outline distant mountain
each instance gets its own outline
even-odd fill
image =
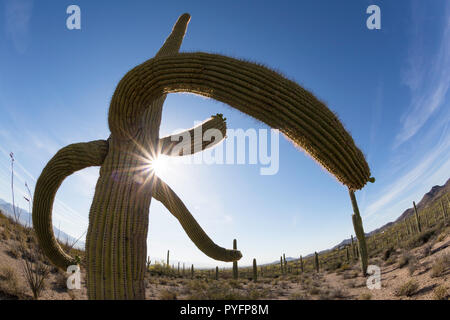
[[[444,185],[440,186],[437,185],[432,187],[430,191],[424,195],[422,199],[416,204],[417,210],[420,211],[427,208],[431,205],[437,200],[443,196],[450,193],[450,178]],[[408,218],[415,213],[412,207],[403,212],[395,221],[387,223],[381,227],[370,232],[366,233],[366,237],[383,231],[391,226]],[[345,239],[334,247],[318,252],[320,254],[326,253],[335,249],[343,247],[351,243],[351,239]],[[297,260],[300,258],[292,258],[290,257],[285,259],[289,261],[293,260]],[[268,264],[273,264],[280,263],[280,261],[278,260]],[[314,254],[310,254],[302,258],[308,258]]]
[[[53,230],[55,235],[60,241],[64,243],[66,242],[70,244],[75,243],[77,239],[67,234],[63,231],[53,226]],[[27,211],[16,207],[16,211],[20,209],[20,214],[19,221],[22,225],[27,226],[32,225],[32,219],[31,214]],[[7,202],[0,198],[0,209],[5,215],[10,217],[14,219],[14,213],[12,204]],[[74,247],[80,249],[84,249],[85,243],[79,240]]]
[[[422,199],[416,204],[417,210],[420,211],[427,208],[444,195],[450,193],[450,177],[445,184],[441,186],[436,185],[432,187],[430,191],[424,195]],[[368,236],[381,232],[395,224],[400,222],[408,218],[414,214],[414,210],[412,206],[406,210],[394,221],[386,224],[379,228],[374,230],[369,233],[366,233],[366,236]],[[344,246],[350,243],[352,239],[346,239],[331,249],[332,250],[336,248]]]

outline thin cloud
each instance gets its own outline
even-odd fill
[[[401,118],[402,127],[400,131],[397,135],[394,142],[394,149],[410,139],[422,128],[429,119],[442,105],[448,92],[450,85],[450,5],[446,6],[442,40],[435,58],[431,64],[431,69],[429,65],[425,65],[422,52],[423,44],[421,40],[424,37],[419,29],[416,30],[415,35],[416,40],[410,56],[409,68],[405,77],[405,83],[410,87],[412,94],[410,106],[405,114]]]
[[[4,17],[6,34],[11,40],[15,49],[21,54],[25,53],[28,47],[29,42],[30,38],[29,32],[33,6],[33,0],[6,0],[5,3]]]

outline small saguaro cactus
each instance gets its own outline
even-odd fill
[[[243,256],[239,251],[226,249],[215,244],[199,225],[177,194],[161,179],[155,175],[153,164],[160,154],[177,157],[197,153],[215,145],[225,138],[227,120],[220,114],[213,116],[197,127],[180,134],[160,138],[159,131],[164,101],[168,93],[193,93],[222,102],[280,131],[297,147],[301,148],[352,192],[363,188],[368,181],[374,182],[363,154],[356,146],[353,139],[333,112],[310,92],[276,72],[261,65],[216,54],[198,52],[178,53],[190,18],[190,14],[183,14],[177,21],[171,33],[155,56],[132,69],[120,80],[111,99],[108,115],[108,123],[111,133],[108,139],[68,145],[58,151],[43,170],[37,182],[33,202],[33,224],[40,246],[53,264],[64,269],[79,262],[79,258],[71,256],[64,252],[56,240],[52,228],[52,208],[57,191],[64,179],[75,172],[91,166],[100,166],[100,172],[89,214],[89,225],[86,237],[86,272],[88,299],[145,299],[145,274],[149,209],[152,197],[162,203],[178,220],[189,237],[202,252],[214,259],[227,262],[237,261]],[[178,142],[182,136],[194,137],[193,132],[201,130],[201,136],[210,129],[216,129],[218,138],[211,142],[204,139],[190,139],[189,143]]]
[[[284,252],[283,255],[283,259],[284,273],[286,274],[288,270],[287,270],[288,268],[286,258]]]
[[[215,273],[215,280],[218,280],[219,278],[219,270],[218,266],[216,266]]]
[[[316,271],[317,272],[319,272],[319,257],[317,252],[315,252],[314,263]]]
[[[415,215],[416,226],[419,233],[422,231],[420,220],[416,206],[415,202],[413,200],[413,204]]]
[[[169,262],[169,255],[170,251],[168,249],[167,254],[167,260],[166,265],[168,269],[170,267]]]
[[[177,274],[180,275],[180,262],[178,262]]]
[[[281,255],[280,257],[280,264],[281,274],[284,274],[283,259]]]
[[[442,200],[441,198],[440,202],[442,210],[442,215],[444,223],[446,223],[446,212],[443,201]]]
[[[238,278],[238,263],[237,261],[233,261],[233,277],[236,281]],[[237,241],[235,238],[233,241],[233,249],[236,250],[237,250]]]
[[[191,279],[194,279],[194,266],[192,263],[191,268]]]
[[[303,262],[302,255],[300,255],[300,264],[302,274],[304,271],[304,266]]]
[[[257,263],[255,257],[253,260],[253,281],[256,282],[257,282]]]
[[[346,246],[346,257],[348,264],[350,261],[350,257],[349,248],[350,247]]]

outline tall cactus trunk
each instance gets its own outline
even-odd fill
[[[300,254],[300,263],[301,271],[303,274],[304,270],[304,266],[302,257]]]
[[[139,150],[133,144],[127,150],[123,145],[110,141],[109,151],[101,168],[89,216],[89,225],[86,240],[87,286],[89,299],[144,299],[144,275],[147,253],[148,212],[152,195],[151,180],[145,189],[135,175],[131,175],[125,168],[132,168],[142,165],[137,159],[131,158],[129,154],[139,154]]]
[[[234,261],[233,264],[233,277],[236,281],[238,278],[238,265],[237,261]],[[237,250],[237,241],[235,238],[233,241],[233,249],[236,250]]]
[[[365,235],[363,227],[362,221],[357,203],[353,190],[349,189],[349,193],[351,200],[354,213],[352,216],[353,225],[358,242],[358,249],[361,265],[361,269],[364,276],[367,274],[368,260],[368,254]]]
[[[419,234],[422,230],[420,220],[416,206],[415,202],[413,200],[413,204],[415,215],[416,226]]]

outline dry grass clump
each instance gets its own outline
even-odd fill
[[[431,270],[431,277],[440,277],[447,273],[450,268],[450,254],[445,254],[435,260]]]
[[[177,292],[173,290],[167,289],[165,289],[161,291],[159,295],[159,299],[164,300],[177,300]]]
[[[0,293],[4,293],[2,294],[7,296],[19,298],[22,294],[22,291],[19,285],[19,281],[18,276],[16,272],[13,268],[6,266],[8,267],[3,267],[0,271]]]
[[[433,290],[433,298],[436,300],[447,300],[449,296],[448,289],[445,285],[440,285]]]
[[[372,298],[372,294],[370,293],[363,293],[359,296],[359,300],[371,300]]]
[[[411,279],[399,287],[395,290],[395,294],[398,296],[405,296],[410,297],[412,296],[416,293],[419,286],[417,282],[413,279]]]

